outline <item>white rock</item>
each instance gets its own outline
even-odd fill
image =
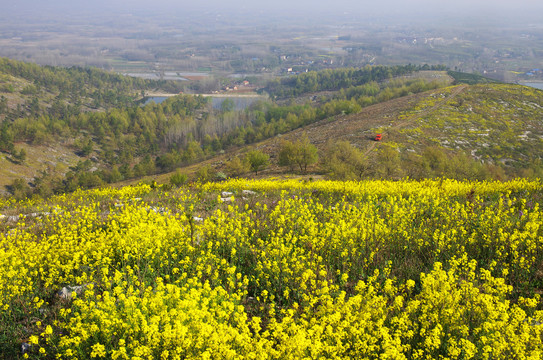
[[[245,195],[256,195],[256,192],[249,190],[242,190],[242,193]]]
[[[23,343],[21,346],[21,350],[22,354],[24,354],[30,351],[32,346],[31,344],[27,343]]]
[[[167,209],[163,207],[157,207],[154,206],[150,207],[150,210],[154,212],[159,214],[163,214],[169,211],[167,210],[169,209]]]
[[[57,293],[59,297],[60,297],[67,300],[71,299],[74,292],[77,294],[81,294],[86,287],[86,285],[79,285],[77,286],[68,286],[64,287]]]
[[[234,193],[230,192],[223,191],[221,194],[222,197],[224,198],[233,196],[233,194]]]

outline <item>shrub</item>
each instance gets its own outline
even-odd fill
[[[247,161],[246,160],[248,159],[242,159],[238,157],[234,157],[234,158],[227,162],[226,165],[226,169],[227,173],[231,176],[239,176],[249,171],[249,165]]]
[[[269,164],[269,156],[266,154],[258,150],[252,150],[252,151],[247,152],[246,159],[249,164],[251,170],[255,172],[255,175],[258,175],[258,171],[262,169],[267,167]]]
[[[178,170],[177,172],[170,176],[169,182],[174,186],[179,187],[186,183],[187,179],[188,178],[186,174],[182,173]]]

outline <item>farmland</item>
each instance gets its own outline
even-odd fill
[[[120,188],[103,188],[22,201],[7,198],[1,203],[0,268],[0,353],[9,358],[101,358],[124,359],[224,358],[285,359],[314,358],[475,358],[479,359],[540,358],[543,352],[540,292],[543,285],[542,214],[540,206],[543,194],[540,181],[514,180],[507,182],[464,182],[451,180],[334,182],[330,181],[285,181],[240,179],[217,183],[197,183],[177,188],[152,183]]]

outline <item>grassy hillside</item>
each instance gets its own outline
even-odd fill
[[[188,95],[173,97],[161,104],[135,105],[127,93],[137,86],[157,85],[152,82],[126,78],[91,69],[68,69],[44,67],[4,60],[2,68],[11,76],[18,76],[28,82],[34,78],[34,85],[19,84],[17,95],[30,95],[30,103],[15,110],[8,104],[6,117],[0,128],[0,151],[4,151],[3,164],[7,176],[0,179],[18,198],[36,192],[42,195],[74,190],[78,187],[92,187],[167,171],[208,158],[237,146],[251,144],[336,115],[357,113],[364,107],[443,86],[450,80],[446,75],[432,72],[432,76],[420,75],[416,67],[368,67],[361,69],[342,69],[312,73],[313,78],[299,77],[302,88],[298,89],[298,82],[281,84],[282,92],[300,92],[303,96],[279,103],[259,102],[246,109],[236,109],[227,102],[219,109],[213,107],[208,98]],[[27,154],[35,154],[29,149],[41,145],[47,146],[62,154],[54,159],[28,159]],[[71,105],[70,101],[81,103],[86,95],[95,96],[88,107],[98,111],[83,111],[81,106]],[[38,163],[47,162],[47,166],[33,167]],[[356,79],[348,80],[350,75],[356,75]],[[95,91],[91,90],[92,85],[99,88]],[[311,95],[306,91],[318,91]]]
[[[401,126],[391,127],[391,141],[397,142],[394,146],[402,152],[413,151],[417,154],[421,154],[430,147],[442,150],[447,153],[468,153],[471,158],[486,164],[498,165],[507,173],[518,176],[528,174],[532,170],[541,175],[541,168],[543,137],[543,92],[532,88],[514,85],[489,85],[471,86],[463,89],[454,96],[447,92],[432,95],[420,102],[411,110],[403,113],[398,120],[406,120]],[[449,96],[445,102],[443,96]],[[432,110],[425,113],[428,108]]]
[[[87,113],[102,112],[115,108],[123,108],[136,106],[136,100],[140,99],[142,91],[161,89],[169,91],[177,90],[174,82],[150,81],[123,76],[92,68],[66,68],[35,65],[0,57],[0,193],[6,193],[6,186],[20,179],[26,184],[36,185],[39,177],[46,173],[61,179],[80,162],[90,158],[81,155],[77,145],[77,139],[89,137],[85,130],[73,131],[74,119],[85,117]],[[95,166],[101,165],[95,162]]]
[[[160,89],[172,91],[178,90],[174,82],[144,80],[115,74],[94,68],[87,68],[75,67],[67,68],[37,65],[4,58],[0,58],[0,120],[7,118],[13,120],[18,117],[29,116],[38,116],[67,117],[86,111],[97,110],[134,105],[135,100],[141,98],[141,91]]]
[[[443,176],[456,178],[479,179],[495,178],[504,179],[520,176],[535,177],[543,175],[543,165],[541,161],[543,141],[542,125],[543,115],[543,92],[532,88],[509,84],[488,84],[484,85],[459,85],[407,96],[367,107],[355,114],[335,116],[271,139],[259,143],[254,146],[270,156],[272,165],[262,173],[269,175],[286,173],[287,169],[278,166],[277,159],[283,140],[296,141],[306,133],[311,143],[318,148],[321,160],[320,165],[312,166],[310,172],[314,174],[329,174],[325,161],[330,155],[330,140],[348,142],[359,152],[365,163],[362,178],[372,177],[397,178],[408,176],[412,178]],[[227,171],[227,162],[237,156],[242,156],[246,149],[240,149],[236,152],[227,154],[207,163],[221,171]],[[383,133],[383,140],[379,142],[374,141],[375,133]]]
[[[16,202],[12,199],[0,203],[0,353],[5,359],[98,358],[244,358],[267,359],[332,358],[444,358],[505,359],[542,356],[543,306],[540,298],[543,280],[542,188],[540,181],[484,182],[433,181],[287,182],[239,180],[172,189],[142,185],[118,189],[104,188],[37,200]]]

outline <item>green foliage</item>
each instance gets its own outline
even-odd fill
[[[228,98],[224,100],[223,100],[221,104],[221,110],[224,112],[230,112],[234,110],[235,110],[235,104],[233,100]]]
[[[190,141],[187,146],[182,156],[183,161],[188,162],[193,162],[197,160],[202,159],[204,155],[202,148],[201,148],[199,143],[195,141]]]
[[[289,141],[282,141],[279,151],[278,157],[279,165],[282,166],[289,166],[292,170],[295,165],[299,166],[300,171],[307,172],[307,165],[312,165],[318,161],[318,157],[317,148],[311,144],[307,136],[304,132],[302,138],[293,143]]]
[[[13,84],[9,83],[10,84],[0,84],[0,92],[10,93],[14,93],[15,91],[15,86],[14,88]]]
[[[100,171],[97,173],[104,182],[109,183],[113,183],[118,182],[123,180],[124,178],[119,169],[117,166],[116,166],[111,169],[104,169]]]
[[[19,152],[14,151],[12,156],[15,161],[20,164],[24,163],[26,159],[27,155],[25,150],[23,149],[25,148],[21,148]]]
[[[92,99],[93,107],[110,108],[116,106],[134,105],[135,95],[141,90],[154,89],[164,87],[165,82],[148,80],[120,75],[94,68],[71,67],[69,68],[37,65],[4,58],[0,58],[0,73],[24,79],[32,83],[22,89],[21,94],[26,95],[38,95],[41,88],[54,93],[68,94],[75,104],[82,99],[88,98]],[[181,88],[174,86],[178,93]]]
[[[183,185],[187,182],[188,177],[186,174],[182,173],[178,170],[174,173],[174,174],[170,176],[169,180],[170,184],[174,186],[179,187]]]
[[[390,179],[398,179],[404,176],[402,167],[402,163],[398,149],[392,146],[383,146],[379,151],[376,160],[374,170],[375,175],[377,178]]]
[[[292,142],[287,140],[282,140],[280,145],[278,157],[278,164],[281,166],[289,166],[291,171],[293,170],[296,164],[295,160],[297,153],[297,149],[296,145]]]
[[[218,181],[224,181],[228,179],[228,176],[223,172],[220,171],[215,174],[215,180]]]
[[[92,153],[94,146],[94,142],[89,138],[80,141],[78,140],[75,141],[74,144],[79,153],[79,155],[84,157],[88,156]]]
[[[7,98],[3,95],[1,95],[0,98],[0,115],[6,113],[8,109],[7,100]]]
[[[337,142],[329,141],[327,145],[323,162],[323,166],[329,174],[331,178],[335,179],[352,180],[360,180],[365,176],[368,169],[368,164],[361,151],[346,141],[341,141]]]
[[[237,156],[226,162],[226,170],[228,174],[232,177],[236,177],[244,174],[250,170],[250,166],[246,158],[241,159],[241,158]]]
[[[255,175],[258,175],[258,171],[259,171],[265,168],[269,165],[269,156],[261,151],[259,150],[250,150],[246,155],[246,160],[248,163],[251,170],[255,172]]]
[[[13,139],[13,132],[11,131],[6,123],[2,123],[1,127],[0,128],[0,151],[11,153],[14,149]]]
[[[39,175],[35,177],[33,181],[34,185],[33,193],[41,197],[45,198],[53,195],[54,193],[63,192],[65,184],[60,176],[52,174],[50,171],[42,171]]]
[[[295,76],[284,78],[278,81],[272,81],[267,85],[266,90],[271,96],[282,98],[297,96],[302,94],[323,91],[337,90],[360,86],[372,82],[379,82],[403,75],[409,74],[415,71],[422,70],[421,66],[412,65],[396,66],[381,66],[383,65],[369,66],[362,68],[328,69],[317,72],[313,71]],[[445,70],[442,66],[431,67],[436,70]]]
[[[213,180],[216,174],[214,169],[209,165],[207,165],[199,167],[196,173],[196,178],[198,182],[204,183]]]
[[[178,166],[181,160],[179,154],[176,152],[170,151],[172,152],[167,153],[156,158],[156,166],[162,171],[169,171],[173,170],[176,166]]]
[[[154,174],[156,171],[156,166],[154,160],[149,156],[151,155],[146,155],[139,163],[134,166],[134,175],[137,177],[142,177],[142,176]]]
[[[447,71],[448,75],[454,78],[456,84],[467,84],[471,85],[480,84],[486,84],[501,83],[500,81],[481,76],[482,75],[451,71]]]
[[[34,95],[38,94],[39,91],[37,87],[36,86],[31,84],[27,86],[21,90],[21,94],[26,95]]]
[[[14,198],[20,200],[25,198],[31,195],[32,194],[32,190],[28,184],[24,179],[18,178],[17,180],[16,178],[8,188],[10,192]]]
[[[358,113],[365,106],[438,87],[444,84],[408,77],[397,77],[423,69],[412,65],[395,67],[371,66],[359,69],[341,69],[310,73],[270,82],[269,89],[275,97],[287,97],[322,90],[327,92],[300,105],[300,101],[291,101],[289,105],[260,102],[243,111],[232,109],[228,100],[221,110],[212,109],[209,98],[186,95],[173,97],[160,104],[151,103],[145,106],[132,106],[132,100],[123,100],[108,91],[128,94],[151,84],[145,81],[129,80],[92,69],[61,69],[14,62],[1,59],[0,70],[9,76],[17,76],[26,79],[24,92],[29,95],[19,110],[7,109],[7,101],[3,101],[7,113],[0,129],[0,151],[14,152],[13,143],[23,141],[33,144],[44,144],[67,138],[77,139],[74,145],[80,156],[95,154],[99,161],[93,174],[106,183],[159,172],[171,171],[177,167],[199,161],[229,147],[254,143],[337,115]],[[428,141],[411,129],[416,136],[400,139],[394,149],[378,146],[375,161],[361,160],[354,150],[342,145],[345,155],[331,149],[330,158],[323,161],[325,168],[335,178],[359,179],[368,176],[388,178],[407,176],[416,178],[446,176],[465,178],[506,178],[518,174],[534,177],[541,173],[539,150],[540,127],[534,120],[542,96],[536,91],[511,86],[487,84],[458,95],[448,103],[421,117]],[[286,145],[279,154],[279,164],[304,171],[316,160],[316,150],[307,142],[308,152],[298,155],[300,143]],[[253,168],[247,159],[232,159],[225,170],[230,176],[238,176],[250,170],[258,173],[262,167]],[[443,98],[436,93],[400,117],[416,116],[440,102]],[[440,138],[449,128],[456,133],[446,135],[459,141],[457,148],[439,149]],[[64,189],[85,184],[98,184],[93,180],[78,181],[79,175],[66,180],[58,189]],[[83,113],[81,109],[85,98],[92,98],[97,108],[104,111]],[[476,133],[488,128],[490,144]],[[54,99],[47,103],[42,96],[47,93],[54,93]],[[440,95],[447,96],[453,90],[445,87]],[[76,87],[77,80],[86,85]],[[522,135],[529,127],[531,134]],[[407,149],[406,141],[412,141]],[[396,132],[404,137],[402,130]]]
[[[24,92],[33,97],[28,98],[26,105],[27,113],[11,122],[6,122],[0,145],[6,151],[11,151],[11,142],[20,141],[41,144],[68,137],[77,139],[74,145],[80,156],[89,156],[94,150],[104,165],[117,166],[122,179],[149,174],[153,171],[170,171],[178,166],[193,163],[233,145],[241,146],[259,141],[335,115],[356,113],[364,106],[379,101],[376,96],[391,86],[398,90],[390,91],[387,97],[400,96],[406,83],[390,81],[377,86],[376,79],[402,73],[405,69],[368,68],[358,71],[359,79],[354,82],[344,75],[353,74],[354,69],[346,69],[325,75],[319,79],[325,82],[337,76],[342,79],[337,86],[348,86],[347,90],[325,99],[316,107],[309,104],[280,106],[261,102],[244,111],[235,111],[232,101],[225,100],[221,111],[212,110],[209,98],[186,95],[172,97],[160,104],[151,103],[143,107],[124,107],[133,104],[110,96],[105,89],[117,89],[116,92],[133,91],[135,87],[143,88],[151,83],[136,80],[128,81],[123,77],[106,75],[93,69],[61,69],[1,60],[0,71],[32,81]],[[91,96],[95,108],[108,108],[103,112],[82,113],[80,108],[72,107],[71,103],[81,102],[86,96]],[[303,172],[314,160],[314,152],[295,164]],[[104,170],[96,173],[106,182],[120,177]],[[58,95],[48,104],[38,97],[45,93],[58,91]],[[135,158],[141,158],[152,155],[154,164],[149,160],[133,166]],[[373,74],[369,83],[361,83],[368,73]],[[238,165],[236,170],[230,172],[239,174],[246,172]],[[75,89],[73,81],[86,84]]]

